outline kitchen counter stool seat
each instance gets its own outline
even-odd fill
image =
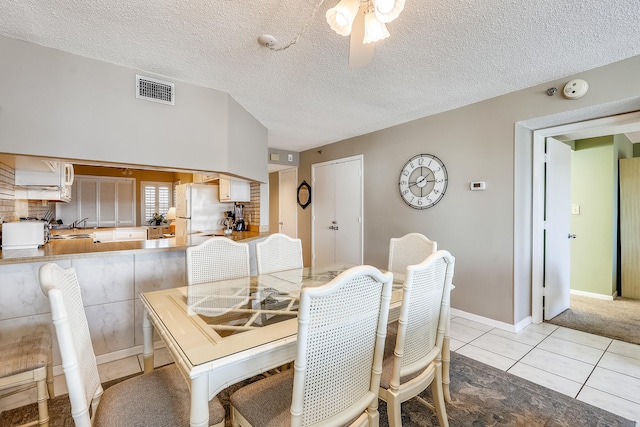
[[[51,336],[49,332],[38,332],[23,336],[21,339],[0,343],[0,390],[11,390],[6,393],[0,393],[0,397],[5,397],[33,387],[37,387],[38,420],[22,425],[26,426],[37,425],[47,427],[49,423],[48,406],[48,399],[54,398],[52,361]]]

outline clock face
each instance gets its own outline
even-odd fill
[[[428,154],[420,154],[413,157],[405,164],[400,173],[399,180],[399,190],[402,198],[410,207],[417,209],[426,209],[431,207],[438,203],[444,195],[447,187],[448,179],[446,168],[442,162],[438,157]]]

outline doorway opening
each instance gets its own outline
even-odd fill
[[[551,137],[564,141],[583,139],[633,132],[640,130],[640,112],[625,114],[542,129],[533,131],[533,166],[532,174],[533,178],[532,197],[532,234],[531,238],[532,246],[532,265],[531,277],[532,281],[531,298],[531,319],[533,323],[541,323],[544,318],[544,308],[550,295],[545,295],[544,279],[545,275],[544,265],[545,241],[545,140]]]

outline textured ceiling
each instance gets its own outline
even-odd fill
[[[10,37],[228,92],[269,130],[269,147],[300,151],[384,128],[587,70],[640,54],[640,0],[407,0],[401,16],[387,26],[392,36],[376,45],[374,61],[365,67],[353,69],[348,66],[349,39],[332,32],[323,16],[339,0],[324,0],[313,16],[316,0],[219,0],[215,1],[137,0],[23,0],[0,2],[0,35]],[[272,51],[257,44],[259,34],[275,35],[280,47],[293,39],[309,23],[295,45],[281,51]]]

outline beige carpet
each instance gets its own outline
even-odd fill
[[[450,427],[462,426],[475,427],[495,426],[508,427],[514,426],[523,427],[589,427],[633,427],[635,423],[603,410],[461,355],[452,352],[451,375],[451,388],[452,402],[446,404]],[[437,418],[433,412],[419,403],[415,398],[402,404],[402,419],[404,427],[438,426]],[[68,395],[56,397],[49,405],[51,417],[50,427],[73,427]],[[0,413],[0,427],[12,427],[37,418],[37,404],[33,404],[20,408]],[[218,396],[228,413],[229,395],[243,384],[237,384],[220,392]],[[380,402],[380,427],[388,427],[386,405]],[[431,401],[430,389],[420,394],[428,401]],[[117,380],[105,384],[106,388],[119,380]],[[256,381],[257,377],[244,382]],[[227,418],[227,426],[231,425]]]
[[[547,322],[557,325],[635,344],[640,344],[640,301],[626,298],[617,298],[613,300],[604,300],[571,294],[570,308]]]

